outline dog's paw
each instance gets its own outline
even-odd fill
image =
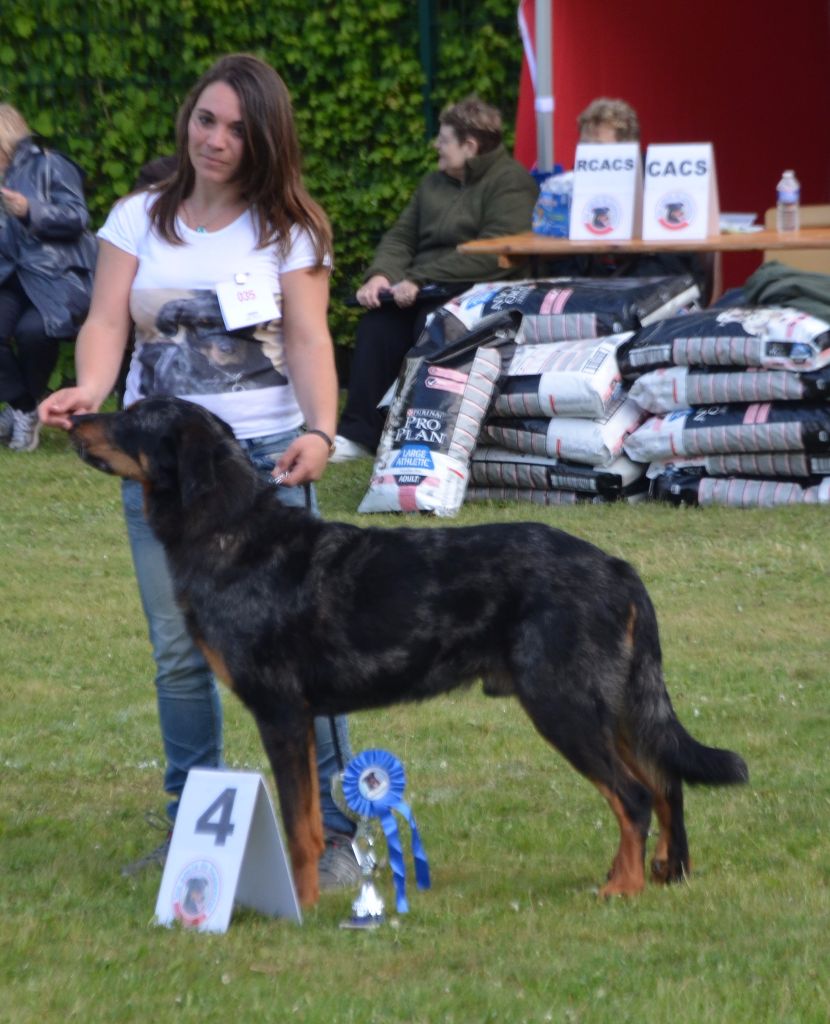
[[[651,862],[651,877],[652,881],[658,884],[667,884],[669,880],[669,865],[667,860],[654,858]]]
[[[681,882],[688,879],[689,871],[689,867],[676,860],[668,859],[660,859],[654,858],[651,863],[651,875],[652,881],[658,884],[671,884]]]
[[[616,896],[627,897],[632,897],[637,895],[645,888],[645,882],[635,878],[626,879],[624,878],[616,877],[610,879],[599,891],[598,898],[606,900]]]

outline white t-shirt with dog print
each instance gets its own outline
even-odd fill
[[[281,257],[275,245],[257,249],[258,230],[250,210],[222,230],[206,233],[192,230],[179,218],[176,227],[185,244],[172,246],[151,228],[147,210],[156,195],[145,192],[129,196],[115,205],[97,236],[139,259],[138,268],[130,293],[130,312],[135,325],[135,345],[126,381],[125,406],[145,396],[173,395],[200,404],[226,421],[240,439],[283,433],[301,426],[303,418],[287,373],[282,330],[280,274],[316,265],[312,241],[307,231],[293,227],[288,255]],[[238,275],[250,275],[250,280],[267,281],[276,303],[277,314],[272,320],[231,331],[225,326],[216,289],[221,283],[247,279]]]

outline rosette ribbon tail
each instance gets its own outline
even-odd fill
[[[399,830],[394,815],[388,812],[380,815],[380,821],[387,840],[389,862],[393,877],[396,897],[396,909],[398,913],[407,913],[409,908],[406,896],[405,866]]]
[[[420,836],[414,816],[409,806],[404,801],[400,800],[393,806],[408,823],[411,831],[411,838],[416,884],[419,889],[429,889],[431,885],[429,863]]]

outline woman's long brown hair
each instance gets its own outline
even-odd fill
[[[177,168],[174,174],[158,186],[158,196],[150,211],[151,222],[161,236],[171,244],[184,244],[176,229],[177,210],[194,189],[195,173],[188,154],[188,124],[203,90],[216,82],[224,82],[234,90],[239,99],[244,129],[244,152],[237,178],[242,197],[249,203],[258,226],[258,248],[276,242],[281,255],[289,250],[291,228],[295,225],[308,231],[312,239],[318,266],[332,256],[332,234],[328,219],[322,208],[311,198],[302,181],[300,152],[290,96],[283,80],[269,64],[250,54],[232,54],[220,58],[196,83],[179,110],[176,127]]]

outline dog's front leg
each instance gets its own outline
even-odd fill
[[[257,717],[257,725],[276,780],[284,826],[287,837],[295,885],[301,905],[307,907],[316,903],[319,896],[318,862],[324,848],[322,821],[317,774],[313,719],[302,712],[280,708],[278,723]]]

